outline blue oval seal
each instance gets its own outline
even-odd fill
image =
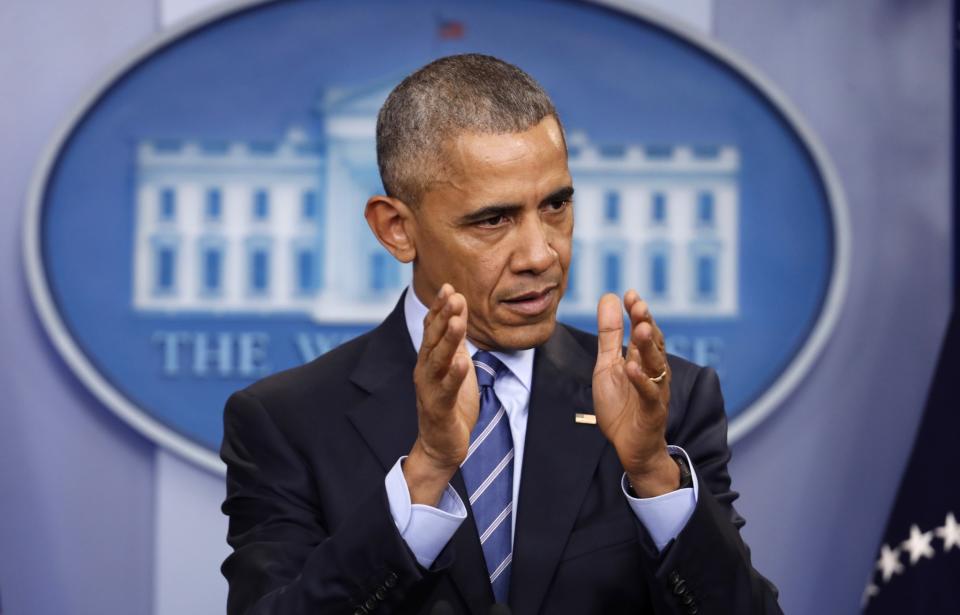
[[[552,96],[567,130],[570,167],[577,190],[577,219],[569,289],[561,305],[561,320],[594,330],[596,301],[603,292],[638,288],[667,334],[668,349],[721,372],[734,441],[777,406],[805,374],[835,324],[846,283],[849,237],[843,196],[822,148],[782,96],[743,62],[715,43],[666,19],[610,3],[492,2],[345,3],[280,0],[235,6],[159,36],[117,68],[81,105],[37,169],[25,223],[25,264],[33,298],[46,330],[69,366],[103,403],[144,434],[206,467],[219,471],[222,405],[229,393],[269,373],[309,360],[378,323],[394,304],[411,274],[379,247],[364,223],[362,205],[380,186],[374,150],[375,114],[389,91],[403,76],[439,56],[470,51],[500,56],[532,74]]]

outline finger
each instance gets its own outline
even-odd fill
[[[602,296],[598,304],[597,315],[598,341],[598,364],[603,363],[608,364],[620,359],[622,350],[623,338],[623,318],[619,298],[611,292]]]
[[[432,322],[436,316],[446,303],[446,297],[450,294],[448,284],[443,284],[440,289],[429,306],[427,314],[423,317],[423,330],[424,334],[421,340],[421,351],[423,348],[424,342]]]
[[[657,378],[666,371],[668,366],[665,354],[652,341],[639,346],[638,353],[639,357],[637,363],[648,378]]]
[[[462,294],[456,293],[448,298],[447,305],[441,312],[438,320],[449,314],[446,318],[446,326],[435,346],[430,349],[425,358],[431,373],[437,378],[443,378],[449,369],[455,355],[463,343],[466,335],[466,319],[464,314],[466,301]]]
[[[450,400],[456,397],[462,384],[473,365],[469,357],[459,352],[454,355],[449,366],[439,384],[440,394],[444,400]]]
[[[456,307],[460,309],[455,315],[460,319],[462,319],[464,332],[459,336],[459,340],[454,350],[454,361],[460,356],[465,358],[467,367],[473,368],[472,358],[467,347],[467,337],[466,333],[469,326],[469,307],[465,297],[459,293]]]
[[[630,314],[634,305],[641,300],[639,293],[634,289],[629,289],[624,295],[624,306],[629,315]]]
[[[635,343],[648,339],[652,339],[657,346],[663,348],[663,336],[652,315],[646,302],[638,297],[628,309],[632,332],[636,332],[641,334],[643,338],[635,339],[631,335],[631,341]],[[642,323],[647,323],[650,327],[637,327]]]
[[[639,354],[632,334],[634,324],[633,315],[634,307],[640,300],[639,294],[633,289],[629,289],[624,295],[624,306],[631,324],[629,338],[627,342],[626,360],[640,361]]]
[[[638,338],[636,329],[638,322],[644,318],[647,313],[646,304],[635,290],[631,289],[624,294],[624,306],[627,312],[630,323],[630,329],[626,359],[629,361],[634,361],[642,364],[640,348],[646,340],[643,338]]]
[[[421,343],[420,352],[421,356],[427,355],[440,340],[446,328],[451,312],[448,307],[449,299],[454,293],[453,286],[444,283],[424,319],[424,331]]]
[[[665,381],[658,383],[652,381],[650,377],[645,374],[639,364],[634,361],[629,361],[624,368],[628,378],[642,398],[649,402],[655,403],[660,401],[661,397],[660,387]]]
[[[466,345],[466,332],[468,321],[468,308],[465,298],[463,298],[462,310],[451,319],[451,325],[459,327],[458,321],[462,319],[464,332],[459,337],[459,341],[454,348],[454,353],[450,361],[445,374],[439,384],[442,396],[450,401],[456,397],[467,375],[473,372],[473,362]]]
[[[666,367],[666,357],[661,345],[657,343],[657,327],[648,320],[644,318],[631,330],[631,339],[633,346],[637,349],[636,354],[631,356],[641,367],[644,373],[650,377],[658,377]]]
[[[642,339],[646,339],[649,332],[649,338],[661,349],[664,347],[663,336],[650,311],[648,304],[637,295],[635,295],[634,299],[627,308],[631,323],[631,328],[632,332],[638,332],[643,336]],[[644,322],[649,323],[650,328],[638,328],[638,325]],[[635,343],[639,343],[641,339],[636,339],[631,334],[631,342]],[[625,298],[625,306],[628,302],[628,298]]]
[[[631,341],[628,343],[627,350],[625,357],[625,361],[633,361],[639,363],[641,362],[641,357],[640,352],[636,344],[632,340],[632,335],[631,337]]]
[[[625,304],[632,326],[635,326],[641,322],[652,322],[652,316],[650,313],[647,302],[637,296],[634,301],[628,302],[625,298]]]

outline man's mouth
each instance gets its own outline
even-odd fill
[[[505,299],[501,302],[508,307],[507,308],[516,313],[526,316],[536,316],[542,314],[551,307],[557,288],[555,284],[538,291],[531,291]]]

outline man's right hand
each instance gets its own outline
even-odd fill
[[[414,374],[419,430],[417,439],[403,466],[403,473],[409,489],[412,503],[436,506],[444,490],[467,454],[471,433],[479,414],[479,391],[472,361],[466,346],[466,337],[468,313],[466,299],[449,284],[444,284],[424,320],[424,333]]]

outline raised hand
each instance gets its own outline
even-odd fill
[[[411,501],[435,506],[454,473],[465,458],[469,447],[470,434],[477,420],[479,409],[479,394],[475,371],[465,343],[468,318],[467,300],[449,284],[444,284],[424,320],[424,334],[413,376],[415,384],[419,430],[417,439],[403,467],[404,475],[411,494]]]
[[[623,307],[629,315],[631,330],[625,358],[622,352],[624,333],[620,299],[616,295],[606,294],[600,300],[598,307],[598,355],[593,377],[594,407],[600,429],[613,445],[635,492],[641,497],[652,497],[678,489],[680,479],[678,466],[667,454],[665,436],[670,393],[670,372],[664,349],[663,335],[652,318],[647,305],[633,289],[624,295]]]

